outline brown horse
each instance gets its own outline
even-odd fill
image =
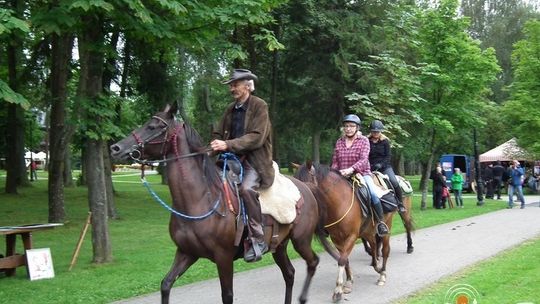
[[[166,163],[170,192],[173,199],[169,227],[170,235],[177,247],[175,258],[170,270],[161,283],[161,293],[162,303],[168,303],[170,290],[174,282],[193,264],[200,258],[205,258],[214,262],[217,266],[221,287],[222,303],[233,303],[233,260],[243,256],[243,245],[235,246],[239,220],[230,205],[238,203],[229,184],[221,181],[218,169],[210,159],[199,135],[188,125],[175,120],[176,107],[167,106],[165,110],[156,114],[140,128],[133,131],[131,135],[111,146],[112,156],[117,159],[126,159],[130,156],[135,159],[161,160]],[[331,246],[324,236],[324,231],[319,222],[319,207],[310,189],[300,181],[291,179],[300,191],[303,202],[294,223],[286,225],[280,224],[272,256],[282,273],[285,283],[285,303],[291,303],[295,271],[286,251],[289,239],[307,265],[307,276],[299,299],[300,303],[306,303],[309,286],[320,259],[311,248],[311,241],[315,232],[325,246]],[[266,242],[270,244],[272,225],[265,227]]]
[[[412,215],[412,195],[403,195],[403,204],[407,211],[399,213],[401,219],[405,229],[406,233],[407,243],[407,247],[406,252],[410,254],[413,253],[414,249],[412,235],[415,229],[414,226],[414,221]],[[305,167],[306,165],[306,170],[314,172],[314,168],[313,170],[311,161],[307,161]],[[305,177],[309,179],[308,182],[315,182],[315,176],[313,173]],[[365,251],[370,255],[371,251],[367,242],[363,242],[365,247]],[[294,169],[298,169],[302,166],[300,164],[292,163],[291,164]],[[378,180],[374,178],[374,182],[377,184]]]
[[[383,261],[379,268],[378,263],[378,251],[375,223],[371,217],[363,218],[360,202],[352,187],[350,182],[337,171],[323,165],[315,166],[300,166],[294,176],[309,185],[320,204],[324,204],[323,210],[327,212],[321,216],[326,219],[325,228],[339,253],[338,264],[338,275],[332,301],[340,301],[343,293],[349,293],[352,287],[353,277],[348,258],[356,242],[360,238],[364,239],[370,244],[373,269],[380,274],[377,285],[384,285],[386,278],[386,264],[390,250],[389,242],[390,234],[382,238],[382,253]],[[394,211],[384,215],[384,220],[390,230]]]

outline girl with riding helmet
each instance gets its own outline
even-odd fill
[[[395,194],[398,200],[398,208],[399,212],[405,212],[406,210],[402,203],[403,197],[402,191],[391,164],[391,159],[390,140],[381,132],[385,129],[383,123],[379,120],[373,120],[370,125],[370,133],[368,136],[370,145],[369,162],[370,162],[372,171],[378,171],[388,176],[393,188],[394,188]]]
[[[360,131],[361,120],[357,115],[349,114],[344,117],[342,121],[344,133],[344,136],[340,137],[336,142],[332,160],[332,168],[340,171],[342,175],[349,178],[356,174],[360,174],[363,178],[371,195],[371,201],[377,220],[377,234],[381,236],[387,234],[389,230],[383,219],[383,209],[379,198],[375,191],[376,187],[371,176],[370,164],[369,160],[370,146],[368,138],[362,135]]]

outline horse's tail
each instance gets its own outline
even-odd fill
[[[404,226],[406,230],[410,232],[415,231],[416,228],[414,220],[410,214],[410,212],[408,215],[404,213],[399,213]]]
[[[412,197],[410,196],[405,198],[403,204],[404,202],[406,209],[407,207],[407,212],[399,213],[403,224],[407,232],[411,232],[416,230],[414,229],[416,229],[414,220],[412,216],[411,210],[412,206]]]
[[[314,192],[317,203],[319,215],[319,220],[316,227],[316,234],[318,238],[326,252],[332,256],[336,261],[339,261],[340,255],[337,249],[330,242],[327,237],[327,233],[325,230],[326,217],[327,213],[326,209],[326,205],[322,200],[317,198]],[[317,190],[311,187],[309,187],[313,190]]]

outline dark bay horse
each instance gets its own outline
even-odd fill
[[[200,258],[205,258],[214,262],[217,267],[220,280],[222,303],[233,303],[233,261],[243,255],[243,245],[235,246],[238,218],[229,204],[229,200],[233,200],[232,204],[237,203],[237,198],[225,192],[233,193],[233,189],[221,181],[218,169],[208,155],[197,132],[187,124],[179,122],[173,118],[177,108],[168,106],[163,111],[156,114],[140,128],[133,131],[131,135],[111,146],[112,156],[117,159],[126,159],[130,156],[135,159],[165,160],[174,213],[170,217],[169,230],[172,239],[177,247],[175,258],[170,270],[161,283],[161,293],[162,303],[168,303],[170,290],[174,282],[193,264]],[[331,246],[324,236],[324,231],[319,222],[319,207],[315,198],[309,188],[302,182],[292,179],[293,183],[298,187],[303,201],[295,221],[291,224],[285,225],[280,224],[277,239],[277,246],[272,254],[274,260],[281,270],[285,283],[285,303],[291,303],[295,271],[286,251],[289,239],[307,265],[307,276],[299,299],[300,303],[306,303],[308,290],[320,258],[312,251],[311,242],[315,233],[326,246]],[[270,243],[272,227],[265,227],[266,242]]]
[[[372,219],[363,217],[359,199],[354,192],[350,182],[337,171],[324,165],[308,166],[303,165],[298,168],[295,177],[309,185],[319,203],[324,205],[322,218],[326,218],[325,227],[332,241],[339,252],[338,265],[338,275],[332,301],[340,301],[343,293],[348,293],[352,290],[353,277],[348,258],[356,242],[360,238],[364,239],[370,244],[373,269],[379,273],[378,285],[383,285],[386,281],[386,264],[390,250],[389,242],[390,234],[382,238],[382,256],[383,260],[381,266],[378,265],[378,250],[375,223]],[[385,214],[384,220],[391,231],[393,212]]]

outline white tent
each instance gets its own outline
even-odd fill
[[[40,152],[34,153],[30,152],[26,152],[25,155],[25,159],[29,159],[31,158],[35,160],[46,161],[46,158],[47,156],[45,152]]]
[[[27,168],[30,164],[30,159],[32,159],[38,163],[38,167],[41,168],[43,168],[47,163],[47,155],[45,152],[41,152],[41,151],[36,153],[30,152],[26,152],[25,155],[25,161]]]
[[[505,161],[510,161],[514,159],[521,160],[532,160],[526,151],[519,147],[515,138],[512,138],[506,142],[480,155],[479,156],[479,161],[482,162]]]

